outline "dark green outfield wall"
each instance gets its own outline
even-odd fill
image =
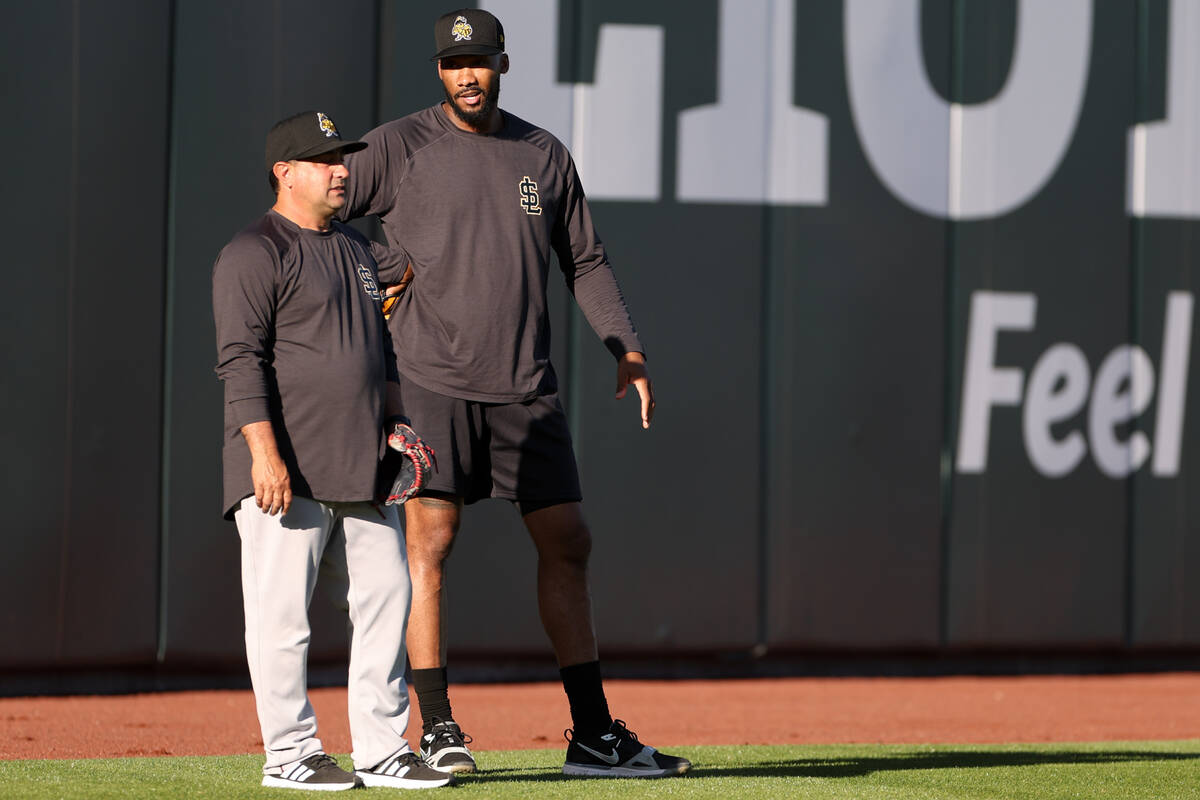
[[[649,353],[660,408],[652,430],[641,431],[634,402],[612,400],[613,363],[560,286],[554,289],[555,358],[574,428],[595,542],[593,581],[601,643],[609,654],[855,651],[882,653],[1195,650],[1200,644],[1200,539],[1190,500],[1200,465],[1193,313],[1200,212],[1200,67],[1186,56],[1200,33],[1200,12],[1187,0],[968,3],[964,0],[671,0],[493,0],[482,4],[504,20],[512,62],[500,105],[555,132],[574,152],[597,222]],[[273,121],[305,107],[325,109],[349,136],[438,101],[430,25],[448,3],[357,0],[340,4],[115,0],[98,7],[78,0],[24,5],[0,34],[10,166],[4,201],[11,228],[8,313],[4,315],[5,557],[0,566],[0,668],[232,664],[243,658],[237,532],[218,515],[221,408],[209,296],[210,265],[223,243],[272,202],[261,169],[262,136]],[[533,551],[512,508],[496,501],[469,508],[451,570],[451,650],[487,658],[549,654],[536,615]],[[315,602],[314,658],[333,661],[344,651],[344,620]]]

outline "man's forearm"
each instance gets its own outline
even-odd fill
[[[622,292],[610,267],[606,266],[593,270],[575,280],[572,289],[575,299],[589,324],[614,356],[618,359],[628,352],[646,352],[637,334]]]
[[[279,453],[271,421],[260,421],[245,425],[241,429],[241,433],[246,441],[253,459],[258,460],[263,458],[277,460],[279,459]]]

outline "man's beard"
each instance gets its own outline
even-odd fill
[[[491,92],[483,92],[483,100],[477,108],[470,110],[465,110],[459,106],[449,90],[445,90],[446,99],[453,112],[458,118],[469,126],[475,128],[482,128],[497,107],[500,90],[500,85],[498,77]]]

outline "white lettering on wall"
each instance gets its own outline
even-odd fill
[[[1154,392],[1154,369],[1149,357],[1142,349],[1134,345],[1122,345],[1113,350],[1104,360],[1097,372],[1088,417],[1088,428],[1093,458],[1101,472],[1113,478],[1124,477],[1140,468],[1148,457],[1151,449],[1146,435],[1140,430],[1133,431],[1125,442],[1117,437],[1116,427],[1136,418],[1147,408]]]
[[[718,82],[716,103],[683,111],[679,116],[677,196],[680,201],[816,205],[827,204],[828,120],[823,114],[793,106],[794,42],[794,0],[719,0]]]
[[[1018,405],[1021,399],[1023,376],[1019,369],[995,367],[995,356],[997,337],[1000,331],[1027,331],[1033,329],[1036,311],[1036,296],[1026,293],[974,292],[971,299],[962,400],[957,469],[961,472],[983,472],[986,466],[991,407],[995,405]]]
[[[1200,101],[1200,55],[1195,47],[1200,38],[1200,4],[1190,0],[1172,0],[1169,7],[1169,33],[1166,120],[1133,125],[1128,138],[1128,159],[1127,209],[1132,216],[1182,217],[1189,218],[1200,217]]]
[[[593,199],[655,201],[661,198],[661,152],[664,66],[663,27],[602,24],[599,34],[594,84],[564,84],[556,81],[558,44],[558,0],[487,0],[479,5],[503,20],[512,69],[502,80],[501,107],[551,132],[569,147],[588,196]]]
[[[1090,371],[1085,356],[1077,346],[1063,343],[1052,346],[1040,357],[1031,372],[1023,416],[1023,437],[1027,453],[1035,466],[1042,474],[1052,477],[1059,477],[1073,471],[1086,454],[1087,448],[1082,434],[1077,431],[1069,432],[1061,441],[1054,438],[1051,426],[1076,414],[1086,402],[1090,380]]]
[[[869,163],[887,188],[909,206],[936,217],[967,220],[999,216],[1024,204],[1052,177],[1071,140],[1086,89],[1092,30],[1092,0],[1020,1],[1012,65],[1000,95],[984,103],[966,106],[947,103],[934,90],[925,73],[920,30],[920,0],[895,0],[884,5],[874,0],[845,0],[845,58],[852,116]]]
[[[1018,367],[996,365],[996,343],[1000,332],[1028,332],[1034,330],[1037,302],[1034,294],[978,291],[971,294],[958,447],[957,469],[961,474],[986,472],[992,406],[1015,406],[1024,402],[1022,433],[1027,454],[1036,470],[1047,477],[1061,477],[1074,471],[1089,449],[1100,472],[1112,478],[1123,478],[1141,468],[1155,451],[1151,469],[1153,475],[1168,478],[1178,473],[1183,430],[1194,299],[1191,293],[1178,291],[1167,294],[1154,446],[1144,431],[1134,428],[1122,439],[1122,431],[1148,409],[1155,392],[1155,369],[1149,355],[1137,345],[1121,344],[1105,356],[1092,382],[1087,357],[1077,345],[1065,342],[1053,344],[1036,360],[1023,393],[1023,371]],[[1088,404],[1086,440],[1081,430],[1068,430],[1056,439],[1053,427],[1075,417]]]
[[[1152,472],[1155,476],[1172,476],[1178,473],[1183,434],[1183,427],[1192,326],[1194,297],[1190,292],[1174,291],[1168,294],[1163,336],[1162,359],[1162,375],[1156,414],[1156,431]]]
[[[1092,0],[1019,0],[1012,62],[1004,87],[989,101],[967,105],[946,102],[934,90],[925,72],[920,29],[920,0],[845,0],[843,47],[852,120],[868,162],[883,185],[906,206],[935,217],[957,220],[987,219],[1010,213],[1031,199],[1051,179],[1070,145],[1086,91],[1093,27]],[[795,0],[718,0],[717,102],[679,113],[675,196],[681,201],[825,206],[830,198],[829,120],[824,114],[793,105],[795,54]],[[594,84],[557,83],[559,0],[485,0],[480,4],[505,20],[513,69],[503,80],[502,106],[555,134],[570,147],[591,198],[654,202],[661,199],[665,29],[658,25],[603,24],[599,29]],[[1131,215],[1200,219],[1200,51],[1191,45],[1200,39],[1200,2],[1170,0],[1166,120],[1133,125],[1128,136],[1126,207]]]
[[[664,67],[664,29],[660,26],[604,24],[600,28],[594,85],[576,84],[574,130],[584,133],[574,137],[573,155],[588,195],[596,199],[656,201],[661,197],[661,155]]]

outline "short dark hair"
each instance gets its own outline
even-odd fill
[[[272,170],[268,172],[268,178],[271,189],[277,196],[279,192],[279,182],[272,169]]]

